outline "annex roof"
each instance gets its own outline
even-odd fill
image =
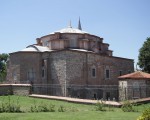
[[[41,52],[52,51],[47,47],[35,45],[31,45],[27,47],[24,49],[20,51],[24,52]]]
[[[117,78],[121,80],[124,79],[131,79],[135,80],[133,79],[138,80],[136,79],[140,80],[141,78],[141,80],[145,79],[149,79],[150,81],[150,74],[140,71],[136,71],[136,72],[125,75],[119,77]]]

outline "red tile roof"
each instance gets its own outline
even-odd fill
[[[118,79],[134,79],[138,80],[136,79],[140,80],[141,78],[141,80],[145,79],[149,79],[150,81],[150,74],[140,71],[136,71],[136,72],[125,75],[118,77]]]

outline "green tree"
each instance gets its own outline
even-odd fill
[[[0,82],[4,81],[6,77],[7,72],[6,69],[6,63],[9,55],[7,54],[3,54],[5,53],[1,54],[0,55]]]
[[[143,71],[150,73],[150,37],[148,37],[141,48],[140,47],[138,59],[138,64],[139,66],[142,70]]]

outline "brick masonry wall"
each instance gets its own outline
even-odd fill
[[[50,53],[48,68],[49,70],[48,69],[48,74],[50,75],[48,79],[48,84],[54,84],[54,85],[58,84],[61,86],[59,87],[54,87],[50,90],[52,95],[65,96],[66,93],[65,86],[64,87],[66,80],[66,52],[64,51],[62,52],[56,52]]]
[[[33,69],[34,75],[35,73],[34,77],[35,75],[33,82],[38,83],[42,82],[41,81],[41,53],[37,52],[19,52],[11,54],[10,55],[10,61],[8,62],[7,69],[7,81],[10,83],[29,83],[31,82],[28,77],[28,75],[27,75],[30,69]],[[14,77],[15,76],[17,77]]]
[[[135,80],[130,79],[126,80],[120,80],[119,83],[120,83],[119,86],[119,99],[120,101],[127,100],[142,98],[150,97],[149,93],[150,93],[149,85],[148,85],[146,80]]]
[[[56,52],[50,54],[50,65],[51,77],[50,82],[51,80],[53,84],[60,84],[64,85],[62,89],[59,91],[62,91],[61,95],[65,96],[64,93],[68,96],[74,96],[84,98],[92,98],[94,94],[98,94],[96,96],[100,98],[105,98],[106,100],[106,93],[108,92],[112,93],[110,95],[110,99],[114,99],[112,98],[118,99],[118,94],[117,87],[112,90],[112,86],[110,89],[106,89],[105,87],[100,89],[102,94],[101,95],[98,91],[99,89],[95,90],[93,89],[87,90],[80,87],[73,87],[73,85],[79,86],[81,85],[86,86],[93,85],[116,85],[118,86],[118,81],[117,77],[119,76],[119,72],[121,69],[122,73],[122,74],[126,74],[130,71],[131,73],[134,69],[133,65],[133,61],[128,59],[124,59],[116,57],[103,56],[96,54],[92,53],[82,52],[70,50],[65,50]],[[94,66],[96,69],[96,77],[92,77],[91,74],[91,68]],[[105,72],[106,68],[110,70],[110,78],[108,79],[105,78]],[[57,95],[58,89],[57,92],[55,91]],[[66,88],[65,90],[65,86],[67,86]]]
[[[0,95],[9,95],[13,93],[12,90],[12,86],[10,85],[0,85]]]
[[[30,94],[31,92],[31,85],[29,84],[1,84],[0,87],[0,95],[13,95],[11,94],[18,95],[25,95],[25,96]]]
[[[14,71],[16,71],[17,79],[18,83],[23,82],[29,83],[32,82],[28,80],[27,75],[29,69],[33,69],[35,74],[35,79],[34,77],[33,83],[39,85],[45,85],[45,86],[38,88],[40,87],[34,87],[34,92],[37,93],[53,95],[64,96],[71,96],[85,98],[93,98],[94,94],[99,98],[106,98],[106,94],[110,91],[110,96],[109,96],[112,100],[115,96],[116,100],[118,96],[118,93],[116,89],[112,90],[112,86],[109,90],[104,87],[96,90],[92,89],[88,90],[84,87],[91,86],[97,86],[114,85],[118,85],[118,81],[117,77],[119,76],[119,71],[121,70],[123,74],[127,74],[129,70],[131,73],[134,69],[133,65],[133,61],[129,59],[125,59],[116,57],[105,56],[98,54],[90,52],[81,51],[73,50],[59,50],[61,51],[45,52],[19,52],[11,54],[9,64],[8,71],[9,71],[7,79],[12,82],[14,82],[14,78],[12,76]],[[106,68],[110,70],[110,78],[108,79],[105,78],[106,74],[105,73]],[[93,67],[96,69],[96,76],[92,77],[91,71]],[[42,59],[46,60],[46,65],[42,66]],[[42,71],[43,67],[45,69],[44,73],[45,73],[44,77],[42,77]],[[80,86],[84,86],[83,88],[79,87],[73,87],[72,85]],[[55,85],[60,85],[56,87],[52,86],[47,86],[52,84]],[[97,92],[100,90],[102,92]]]

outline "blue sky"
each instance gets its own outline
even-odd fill
[[[80,15],[83,30],[95,35],[99,36],[104,38],[104,42],[110,44],[110,48],[113,52],[114,56],[129,58],[134,59],[136,64],[138,57],[138,52],[147,37],[150,37],[150,0],[0,0],[0,53],[9,53],[17,51],[23,49],[27,46],[36,42],[35,39],[44,35],[46,35],[54,31],[67,27],[69,20],[72,20],[72,27],[77,27],[79,17]]]

